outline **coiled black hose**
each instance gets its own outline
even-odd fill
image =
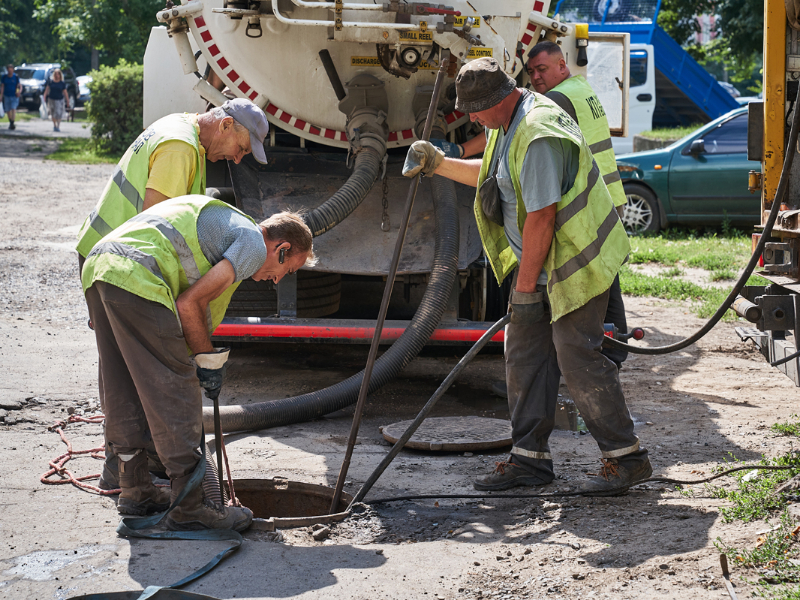
[[[718,323],[735,300],[751,275],[764,249],[766,243],[770,236],[787,189],[792,165],[797,150],[798,135],[800,131],[800,111],[796,107],[781,174],[771,209],[758,243],[746,267],[726,299],[708,321],[697,331],[692,335],[670,345],[658,347],[637,347],[609,337],[604,338],[603,345],[608,347],[627,351],[638,354],[655,355],[665,354],[681,350],[693,344],[703,337]],[[787,362],[791,357],[785,357]]]
[[[370,147],[365,147],[355,156],[354,169],[352,175],[338,191],[321,205],[315,209],[303,215],[304,220],[311,230],[314,237],[321,235],[329,230],[342,221],[359,206],[379,176],[384,155]]]
[[[458,269],[459,235],[459,219],[454,182],[435,175],[430,181],[434,200],[436,234],[433,264],[429,283],[416,314],[401,337],[376,361],[370,382],[370,394],[390,381],[419,353],[438,325],[453,288]],[[363,371],[331,387],[295,397],[246,405],[220,406],[221,428],[226,432],[256,430],[303,422],[340,410],[356,402],[363,375]],[[206,431],[213,431],[213,412],[208,406],[203,413]]]

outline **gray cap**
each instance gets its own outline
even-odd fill
[[[265,139],[269,132],[269,124],[263,111],[249,100],[240,98],[225,101],[221,108],[236,121],[247,129],[250,134],[251,150],[254,158],[261,164],[267,164],[267,160],[264,149],[264,145]]]
[[[494,58],[482,57],[467,63],[461,68],[456,78],[456,86],[457,98],[455,106],[456,110],[467,113],[474,113],[484,111],[498,104],[516,88],[516,81],[504,72]]]

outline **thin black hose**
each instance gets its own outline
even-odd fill
[[[428,286],[418,309],[403,335],[376,361],[370,383],[370,394],[390,381],[418,354],[437,327],[454,286],[458,269],[459,237],[459,217],[454,183],[435,175],[430,181],[433,191],[436,233],[433,264]],[[333,386],[296,397],[246,405],[220,406],[221,429],[226,432],[256,430],[308,421],[342,409],[356,402],[363,375],[363,371]],[[213,428],[213,412],[207,406],[202,413],[208,431]]]
[[[800,109],[794,115],[780,179],[769,215],[768,219],[758,243],[745,269],[726,299],[709,320],[694,334],[678,342],[666,346],[656,347],[638,347],[607,337],[603,340],[605,346],[639,354],[654,355],[665,354],[681,350],[693,344],[704,336],[718,323],[735,300],[751,275],[764,249],[765,244],[769,238],[775,222],[788,185],[790,172],[797,146],[798,134],[800,130]]]
[[[579,491],[566,491],[562,492],[531,493],[527,494],[445,494],[437,495],[433,494],[398,496],[382,498],[371,500],[365,503],[370,505],[390,502],[429,499],[498,499],[549,498],[579,496],[584,494]],[[618,491],[622,492],[630,488],[647,483],[667,483],[679,485],[695,485],[712,481],[737,471],[748,470],[782,470],[799,469],[800,465],[757,465],[753,466],[743,466],[732,468],[706,478],[693,480],[683,480],[661,477],[652,477],[614,488],[604,490],[605,493]]]
[[[321,235],[329,230],[342,221],[359,206],[366,196],[379,176],[384,155],[370,147],[364,147],[356,156],[352,174],[342,187],[320,206],[303,215],[303,219],[311,230],[314,237]]]
[[[770,363],[770,366],[775,367],[783,364],[800,357],[800,350],[793,353],[783,358]]]

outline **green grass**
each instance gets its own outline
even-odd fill
[[[729,505],[720,508],[720,514],[726,522],[749,522],[763,519],[771,528],[754,542],[752,547],[740,548],[726,545],[719,537],[714,545],[729,557],[733,569],[744,569],[745,578],[757,578],[749,582],[756,585],[755,595],[776,600],[800,600],[800,540],[800,527],[786,510],[788,499],[774,492],[781,483],[800,473],[800,458],[796,452],[788,452],[782,456],[769,460],[762,460],[760,464],[793,466],[792,469],[780,471],[759,471],[757,477],[751,478],[747,469],[733,474],[735,485],[731,487],[721,487],[707,486],[713,497],[728,501]],[[800,425],[797,415],[792,415],[793,421],[773,424],[772,431],[789,436],[800,437]]]
[[[97,150],[91,139],[85,138],[58,138],[59,145],[57,150],[45,158],[47,160],[52,160],[74,164],[91,164],[114,163],[118,162],[120,156],[103,153]]]
[[[677,266],[674,266],[664,271],[661,275],[669,278],[674,277],[678,277],[684,274],[684,270]]]
[[[633,264],[655,263],[672,266],[680,262],[686,266],[701,268],[710,271],[719,271],[739,269],[745,266],[750,257],[751,243],[751,236],[737,232],[728,235],[722,235],[716,232],[702,234],[692,230],[678,230],[672,229],[650,236],[641,236],[630,239],[632,250],[629,262]]]
[[[699,124],[695,124],[687,126],[674,128],[662,128],[638,133],[637,135],[650,139],[665,141],[672,140],[678,140],[690,134],[703,125]]]

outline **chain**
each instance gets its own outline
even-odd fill
[[[382,217],[381,228],[383,232],[387,232],[391,230],[390,218],[388,210],[388,174],[385,169],[382,184]]]

